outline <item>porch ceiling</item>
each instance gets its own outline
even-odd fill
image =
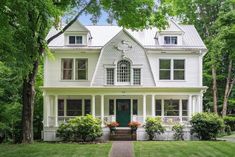
[[[133,93],[140,94],[144,94],[155,93],[153,94],[168,92],[172,93],[184,92],[196,93],[197,92],[202,92],[206,91],[207,87],[206,86],[196,87],[148,87],[138,86],[140,87],[132,86],[113,86],[93,87],[57,87],[44,87],[46,86],[40,88],[45,92],[68,93],[75,93],[80,94],[78,93],[86,94],[84,93],[91,94],[100,94],[104,93],[117,94]]]

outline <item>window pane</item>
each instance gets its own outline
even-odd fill
[[[170,36],[165,36],[164,39],[164,44],[170,44],[171,43],[171,39]]]
[[[86,59],[76,59],[76,79],[79,80],[87,80],[87,71],[88,67],[87,64],[88,60]]]
[[[164,115],[167,116],[179,116],[179,100],[164,100]]]
[[[177,44],[177,37],[176,36],[172,36],[171,39],[171,44]]]
[[[183,60],[174,60],[174,69],[185,69],[185,61]]]
[[[75,44],[75,36],[69,36],[69,44]]]
[[[80,100],[67,100],[67,116],[82,116],[82,100],[78,99]]]
[[[171,60],[169,59],[160,59],[160,69],[171,69]]]
[[[72,79],[73,65],[73,59],[64,59],[60,60],[62,61],[62,79],[65,80],[71,80]]]
[[[115,100],[111,99],[109,101],[109,115],[114,115],[114,101]]]
[[[109,85],[113,85],[114,83],[114,69],[112,68],[107,68],[106,71],[106,84]]]
[[[82,44],[82,36],[76,36],[76,44]]]
[[[63,99],[59,99],[58,102],[58,116],[64,116],[64,100]]]
[[[139,100],[135,99],[133,101],[133,115],[138,115],[138,101]]]
[[[182,116],[188,116],[188,100],[182,100]]]
[[[160,70],[160,79],[163,80],[170,80],[170,70]]]
[[[118,62],[117,65],[117,81],[120,82],[130,82],[130,62],[126,60],[122,60]]]
[[[184,76],[184,69],[183,71],[181,70],[174,70],[174,80],[184,80],[185,79]]]
[[[136,85],[140,85],[141,83],[141,69],[133,69],[133,84]]]
[[[91,114],[91,100],[89,99],[85,99],[85,107],[84,105],[85,109],[85,115],[90,114]]]
[[[156,116],[161,116],[161,100],[156,100],[155,103],[155,109],[156,111],[155,110]]]

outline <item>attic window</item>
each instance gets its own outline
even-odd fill
[[[69,36],[69,44],[82,44],[83,43],[82,38],[82,36]]]
[[[164,36],[164,44],[166,44],[177,45],[177,36]]]

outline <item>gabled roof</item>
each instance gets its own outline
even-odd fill
[[[176,21],[171,20],[169,27],[165,30],[164,31],[178,32],[182,33],[183,40],[183,44],[181,45],[175,45],[172,47],[179,48],[191,48],[206,49],[206,47],[199,35],[197,31],[193,25],[180,25],[175,22]],[[96,25],[88,26],[84,26],[79,22],[76,23],[79,24],[85,29],[89,31],[89,32],[92,36],[92,38],[87,46],[88,47],[99,47],[101,48],[123,29],[122,27],[116,26],[105,25],[101,26]],[[164,45],[159,45],[155,37],[156,32],[160,31],[156,28],[151,28],[147,29],[144,29],[140,31],[135,31],[128,29],[124,29],[127,33],[141,45],[146,48],[158,48],[163,47],[164,49]],[[53,40],[49,45],[49,47],[53,48],[66,47],[66,45],[64,45],[64,35],[60,35],[60,36]],[[48,35],[48,37],[54,35],[52,34],[58,33],[56,29],[52,28]]]

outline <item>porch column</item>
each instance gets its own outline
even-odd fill
[[[100,95],[101,97],[101,123],[102,121],[101,125],[103,128],[104,124],[104,95]]]
[[[143,95],[143,123],[145,123],[146,117],[146,95]]]
[[[58,97],[59,96],[55,95],[55,105],[54,103],[55,107],[55,125],[57,128],[58,124]]]
[[[48,121],[48,113],[47,109],[48,101],[47,97],[48,97],[44,92],[43,95],[43,125],[47,127],[49,126]]]
[[[179,102],[179,110],[180,122],[182,122],[182,99],[180,99]]]
[[[152,98],[151,104],[152,102],[152,108],[151,106],[152,110],[152,117],[155,117],[155,95],[152,95],[151,99]]]
[[[92,116],[95,117],[95,95],[92,95]]]
[[[189,95],[188,104],[188,116],[191,120],[192,112],[192,95]]]

